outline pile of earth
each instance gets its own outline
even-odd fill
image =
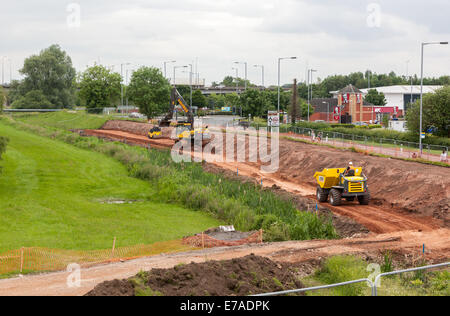
[[[142,272],[134,277],[127,280],[115,280],[102,283],[85,296],[242,296],[294,289],[304,288],[303,284],[299,281],[292,269],[279,263],[274,262],[269,259],[252,255],[243,258],[224,261],[210,261],[203,263],[193,263],[185,265],[179,265],[171,269],[154,269],[149,272]]]
[[[134,134],[143,136],[147,136],[149,131],[156,125],[146,123],[142,123],[130,121],[113,120],[107,122],[102,126],[101,130],[107,130],[122,131]],[[169,127],[167,128],[162,128],[162,134],[163,138],[171,138],[173,130],[173,128]]]

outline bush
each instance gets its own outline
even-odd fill
[[[365,263],[359,258],[348,256],[337,256],[326,260],[322,268],[316,272],[316,277],[325,284],[333,284],[366,278],[368,273],[365,270]],[[367,284],[362,283],[339,287],[333,290],[336,295],[347,296],[361,296],[366,285]]]

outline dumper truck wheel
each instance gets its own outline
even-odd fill
[[[367,194],[363,196],[359,196],[358,199],[360,204],[363,205],[369,205],[371,197],[369,192],[368,194],[367,192]]]
[[[323,188],[319,187],[317,189],[317,199],[320,203],[327,202],[329,194],[330,191],[326,189],[321,189]]]
[[[342,201],[342,193],[341,191],[336,189],[332,189],[330,192],[330,201],[331,205],[336,206],[340,206]]]

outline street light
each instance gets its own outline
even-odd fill
[[[125,63],[121,64],[121,104],[123,107],[124,103],[124,96],[123,83],[122,85],[123,79],[123,66],[125,65],[127,66],[131,64],[132,63]]]
[[[239,83],[238,70],[239,72],[238,68],[234,67],[231,67],[233,68],[231,69],[236,71],[236,90],[237,94],[239,94],[238,83]]]
[[[310,101],[312,98],[312,78],[313,72],[317,72],[317,70],[311,69],[309,69],[308,72],[308,123],[310,120]]]
[[[423,150],[422,138],[423,126],[423,85],[424,65],[424,47],[427,45],[448,45],[448,42],[431,42],[427,43],[422,43],[421,46],[421,87],[420,108],[420,152],[422,156]]]
[[[176,61],[168,61],[164,62],[164,77],[167,78],[167,64],[170,63],[176,63]]]
[[[245,66],[245,90],[247,90],[247,62],[235,62],[233,63],[237,65],[240,64],[244,64]]]
[[[254,67],[258,68],[258,67],[262,69],[262,87],[266,87],[264,85],[265,82],[264,81],[265,78],[264,77],[264,65],[254,65]]]
[[[278,113],[280,113],[280,82],[281,78],[280,75],[281,61],[284,60],[290,59],[293,60],[299,58],[297,57],[284,57],[282,58],[278,58]]]
[[[174,66],[174,81],[173,85],[176,86],[176,69],[183,68],[188,68],[188,66],[186,65],[184,66]]]

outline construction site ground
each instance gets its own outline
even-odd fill
[[[450,201],[450,169],[442,167],[369,156],[344,150],[312,145],[280,139],[280,166],[278,172],[271,174],[261,173],[261,163],[235,162],[217,162],[205,164],[205,169],[209,172],[225,172],[231,176],[239,170],[239,177],[245,177],[258,183],[262,182],[265,187],[280,194],[298,198],[297,205],[309,208],[315,207],[315,198],[316,186],[313,176],[315,172],[326,168],[345,167],[350,160],[357,166],[362,166],[368,178],[373,202],[368,206],[362,206],[355,202],[345,202],[341,207],[333,207],[325,202],[318,207],[332,213],[335,219],[341,217],[348,227],[345,239],[326,241],[293,241],[280,243],[209,249],[196,252],[158,256],[126,262],[89,268],[82,271],[82,283],[80,288],[67,288],[67,272],[30,276],[0,281],[0,295],[83,295],[92,290],[96,285],[105,281],[132,277],[142,270],[148,271],[154,268],[171,268],[180,263],[201,262],[208,260],[224,260],[243,257],[252,254],[268,258],[277,262],[301,263],[341,254],[368,255],[379,255],[380,251],[391,250],[406,256],[419,256],[425,244],[427,259],[433,262],[447,261],[450,256],[450,219],[449,215]],[[117,123],[109,122],[102,130],[83,130],[82,135],[99,137],[110,140],[125,142],[129,144],[155,148],[172,148],[174,141],[168,138],[156,140],[150,140],[145,136],[149,126],[145,124],[126,122]]]

